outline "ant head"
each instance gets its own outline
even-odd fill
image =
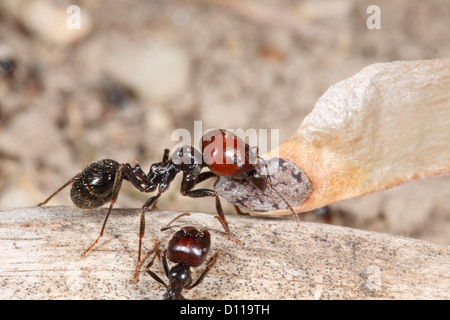
[[[221,129],[217,129],[208,132],[203,135],[200,145],[203,157],[204,164],[213,172],[217,175],[222,176],[228,176],[234,178],[241,179],[251,168],[249,161],[249,148],[247,144],[235,134],[229,131]]]

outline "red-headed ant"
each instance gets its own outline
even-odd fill
[[[269,175],[262,175],[250,161],[252,154],[248,145],[235,134],[225,130],[221,129],[210,131],[203,136],[201,144],[202,154],[190,145],[179,148],[169,157],[169,150],[165,149],[162,162],[152,164],[147,175],[138,164],[133,167],[129,163],[122,164],[110,159],[101,160],[92,163],[57,190],[38,206],[44,205],[55,195],[68,185],[72,184],[71,197],[74,204],[78,207],[84,209],[96,208],[110,202],[109,208],[102,226],[99,236],[83,254],[87,254],[96,244],[103,235],[107,221],[118,196],[123,180],[130,181],[139,191],[148,193],[158,191],[156,195],[148,199],[142,207],[139,231],[138,265],[140,264],[141,258],[142,239],[145,231],[145,213],[149,207],[153,209],[162,193],[166,191],[178,173],[183,172],[180,191],[182,195],[195,198],[206,197],[214,197],[219,220],[229,238],[234,241],[240,243],[240,241],[233,237],[225,218],[218,194],[215,190],[207,189],[192,189],[199,183],[213,177],[224,176],[239,180],[247,180],[263,192],[269,185],[275,191],[291,210],[298,224],[299,220],[294,210],[287,202],[272,186]],[[208,167],[210,171],[201,172],[204,167]]]
[[[249,182],[261,191],[264,192],[268,186],[278,195],[291,211],[298,226],[300,226],[300,221],[297,214],[288,202],[272,185],[269,173],[263,175],[254,163],[255,158],[261,159],[258,154],[254,155],[251,151],[249,145],[232,132],[222,129],[217,129],[208,132],[202,138],[202,143],[201,143],[203,158],[211,171],[217,176],[223,176],[238,180],[244,180]],[[267,166],[264,161],[266,168],[267,170]]]
[[[166,300],[176,300],[185,299],[182,295],[182,290],[189,290],[199,285],[216,262],[221,250],[218,250],[206,264],[205,270],[201,274],[197,280],[193,283],[191,268],[196,268],[205,263],[211,244],[211,238],[210,233],[206,230],[199,230],[192,226],[185,226],[175,233],[169,242],[167,249],[162,254],[162,256],[155,238],[155,253],[153,257],[146,267],[145,270],[152,278],[167,288],[164,298]],[[162,262],[165,274],[170,283],[166,284],[157,274],[150,270],[153,265],[155,257],[158,257]],[[170,224],[182,216],[190,215],[185,213],[172,220],[162,231],[169,229]],[[176,265],[169,269],[168,260]],[[149,254],[153,254],[153,249]]]

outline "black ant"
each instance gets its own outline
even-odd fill
[[[169,242],[167,249],[162,254],[162,256],[155,238],[155,254],[144,270],[155,280],[167,288],[164,298],[166,300],[176,300],[185,299],[182,295],[182,290],[190,290],[199,285],[216,262],[221,250],[218,250],[206,264],[205,270],[201,274],[197,280],[193,283],[191,268],[196,268],[201,266],[206,260],[211,244],[211,238],[210,233],[206,230],[199,230],[192,226],[185,226],[175,233]],[[169,281],[168,285],[155,273],[150,270],[154,262],[156,255],[162,262],[165,274]],[[180,215],[171,221],[166,227],[161,229],[161,231],[167,230],[172,223],[179,218],[190,214],[186,213]],[[176,265],[169,269],[168,260]],[[154,251],[152,250],[148,256]]]
[[[202,138],[201,146],[202,154],[190,145],[179,148],[169,157],[169,149],[165,149],[162,162],[152,164],[147,175],[137,163],[133,168],[129,163],[120,164],[114,160],[108,159],[93,162],[78,174],[68,181],[38,206],[44,205],[55,195],[68,185],[73,184],[71,190],[71,197],[74,204],[81,209],[96,208],[110,202],[109,208],[102,226],[99,236],[83,254],[86,255],[96,244],[102,236],[109,216],[118,196],[123,180],[130,181],[139,191],[149,193],[157,190],[157,194],[146,201],[142,208],[139,231],[138,265],[140,264],[141,258],[142,239],[145,231],[145,213],[148,208],[154,209],[161,194],[166,191],[179,172],[183,172],[180,191],[182,195],[194,198],[207,197],[215,197],[216,210],[218,214],[217,218],[226,232],[228,238],[240,244],[240,241],[233,237],[225,218],[218,194],[215,190],[207,189],[192,189],[199,183],[213,177],[226,176],[233,179],[246,180],[263,192],[269,185],[275,191],[288,206],[299,224],[298,218],[294,210],[287,202],[272,186],[269,176],[260,174],[256,166],[250,163],[250,159],[253,155],[248,145],[233,133],[222,129],[207,132]],[[211,171],[201,172],[204,167],[208,167]]]
[[[72,184],[71,193],[72,202],[78,207],[82,209],[96,208],[110,202],[110,205],[98,237],[83,253],[84,256],[96,245],[103,235],[107,221],[118,196],[123,180],[131,181],[132,185],[142,192],[152,192],[158,190],[157,194],[146,201],[142,208],[139,231],[138,265],[141,260],[142,239],[145,231],[145,213],[148,208],[154,208],[161,194],[169,188],[170,184],[179,172],[183,172],[183,178],[180,191],[183,195],[195,198],[211,196],[216,197],[216,207],[218,214],[217,218],[221,223],[229,238],[236,242],[241,243],[232,236],[221,205],[219,197],[216,191],[208,189],[200,189],[192,190],[197,184],[215,175],[211,172],[200,172],[204,166],[201,154],[191,146],[185,146],[176,150],[170,159],[169,150],[165,149],[162,162],[154,163],[151,167],[149,173],[145,174],[138,163],[134,168],[129,163],[121,164],[111,159],[105,159],[93,162],[78,174],[69,180],[38,206],[42,206],[68,185]]]

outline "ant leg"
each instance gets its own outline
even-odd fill
[[[197,190],[183,191],[182,193],[183,195],[188,196],[193,198],[208,197],[215,197],[216,203],[216,209],[218,214],[219,215],[214,217],[217,218],[226,232],[229,239],[235,242],[240,244],[242,242],[241,241],[234,237],[231,232],[230,230],[224,214],[223,211],[219,197],[216,191],[209,189],[195,189]]]
[[[157,195],[152,197],[146,201],[146,202],[142,207],[141,218],[140,216],[139,236],[138,259],[137,263],[140,264],[141,259],[142,241],[145,231],[145,213],[149,207],[153,205],[158,199],[161,195],[162,193],[160,190]]]
[[[145,181],[147,179],[147,175],[145,173],[141,168],[139,164],[137,164],[133,167],[131,167],[131,165],[127,163],[126,165],[127,167],[128,175],[134,177],[129,180],[136,186],[135,183],[136,181],[140,187],[136,187],[141,191],[143,191],[143,188],[139,185],[141,185],[142,181]],[[135,181],[134,183],[132,180],[132,179]],[[140,189],[141,187],[142,189],[142,190]]]
[[[161,258],[159,248],[158,249],[156,238],[155,241],[155,248],[154,250],[156,251],[152,259],[146,267],[145,271],[155,280],[166,287],[167,289],[168,287],[168,285],[156,274],[152,271],[150,269],[153,265],[153,264],[156,257],[157,255],[160,260]],[[166,272],[166,277],[168,274],[168,272]],[[150,254],[154,251],[152,251],[148,254]],[[166,260],[166,264],[167,266],[167,262]]]
[[[239,215],[249,215],[249,213],[242,212],[240,208],[237,206],[233,204],[232,204],[238,216]]]
[[[184,173],[183,176],[181,184],[180,191],[182,195],[185,195],[185,193],[190,191],[198,184],[210,178],[217,177],[217,175],[210,171],[205,171],[207,172],[201,172],[201,173],[197,175],[195,179],[189,178],[188,179],[188,175]]]
[[[234,237],[232,235],[225,217],[218,194],[216,191],[209,189],[200,189],[192,190],[194,186],[201,182],[213,177],[217,177],[217,175],[210,171],[206,171],[199,174],[195,180],[191,180],[187,179],[184,173],[180,191],[182,195],[187,196],[194,198],[207,197],[214,196],[216,199],[216,210],[219,215],[214,218],[218,219],[225,231],[229,239],[241,245],[241,241]]]
[[[158,200],[160,199],[156,199],[152,205],[151,208],[151,210],[155,210],[159,209],[157,206]]]
[[[218,216],[215,216],[216,219],[219,220],[219,221],[226,232],[227,233],[227,237],[232,241],[238,244],[242,244],[242,241],[234,237],[231,232],[229,228],[229,226],[224,214],[223,211],[220,200],[218,195],[216,195],[216,211],[218,212]]]
[[[167,289],[168,287],[168,286],[159,276],[149,269],[146,269],[146,272],[155,280],[166,287]]]
[[[216,217],[222,225],[225,230],[230,237],[231,233],[231,230],[230,232],[229,226],[225,218],[219,197],[217,194],[215,198],[216,208],[217,213],[218,211],[218,216],[216,216]]]
[[[162,258],[162,262],[164,270],[165,273],[167,278],[169,278],[169,269],[167,260],[166,255],[167,248],[163,253]]]
[[[77,177],[79,175],[77,175],[72,178],[73,179],[68,180],[65,184],[58,189],[45,200],[37,205],[37,206],[41,206],[44,205],[52,198],[58,193],[62,190],[69,185],[73,183],[73,182]]]
[[[195,185],[204,181],[210,178],[217,177],[217,175],[211,171],[207,171],[205,172],[201,172],[197,177]]]
[[[146,269],[151,267],[156,256],[160,259],[160,253],[158,243],[156,238],[154,238],[154,242],[155,244],[153,249],[148,252],[142,261],[142,262],[136,265],[135,274],[133,278],[133,280],[137,282],[138,280],[138,275],[141,267],[145,261],[149,258],[152,253],[154,253],[154,255],[152,259],[148,264],[146,268]]]
[[[212,267],[214,266],[217,261],[218,254],[219,255],[222,251],[223,250],[218,250],[215,254],[208,262],[205,269],[195,283],[187,288],[185,289],[190,290],[199,285],[203,280]]]
[[[147,268],[148,268],[152,265],[155,258],[158,253],[158,246],[156,238],[154,240],[155,244],[154,248],[150,251],[147,254],[142,261],[142,262],[136,265],[135,274],[133,278],[137,283],[138,279],[138,276],[140,269],[144,262],[145,261],[147,260],[152,253],[155,253],[154,256],[151,261],[148,265]]]
[[[163,163],[167,163],[169,161],[170,155],[170,151],[169,149],[165,149],[164,152],[162,161]]]
[[[104,221],[99,235],[97,239],[90,245],[88,249],[86,249],[83,253],[84,256],[95,246],[102,237],[110,214],[115,203],[117,199],[124,177],[123,178],[125,170],[126,172],[127,167],[125,164],[121,164],[119,168],[116,173],[116,174],[112,191],[112,197],[111,195],[110,205]]]

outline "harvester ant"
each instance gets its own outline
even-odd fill
[[[232,132],[222,129],[217,129],[208,132],[202,137],[201,146],[204,161],[210,170],[217,176],[222,176],[237,180],[242,180],[247,181],[262,192],[266,190],[268,186],[277,194],[290,210],[299,228],[300,226],[300,221],[297,214],[289,203],[273,186],[269,174],[263,175],[259,170],[257,166],[253,163],[255,158],[262,160],[267,170],[266,162],[259,156],[257,150],[256,155],[251,152],[249,145]]]
[[[207,189],[192,189],[199,183],[213,177],[224,176],[234,179],[248,181],[264,193],[268,185],[277,193],[290,209],[299,226],[299,219],[292,207],[273,187],[270,180],[270,176],[261,174],[255,165],[250,163],[250,159],[254,156],[250,149],[249,145],[232,132],[220,129],[207,132],[202,138],[201,144],[202,154],[192,146],[186,146],[179,148],[169,157],[170,149],[165,149],[162,162],[152,164],[147,175],[137,163],[133,168],[129,163],[121,164],[111,159],[105,159],[93,162],[57,190],[38,206],[44,205],[54,196],[67,186],[72,184],[71,193],[72,202],[78,207],[84,209],[96,208],[111,202],[98,238],[83,252],[84,256],[94,247],[103,235],[107,221],[118,196],[123,180],[130,181],[135,188],[142,192],[149,193],[157,190],[157,194],[146,201],[142,207],[139,231],[138,265],[140,264],[141,258],[142,239],[145,231],[145,213],[149,208],[154,209],[161,194],[166,191],[179,172],[183,172],[180,191],[182,195],[194,198],[207,197],[215,197],[216,210],[218,214],[217,218],[226,232],[228,238],[236,242],[241,243],[232,235],[225,217],[218,194],[215,190]],[[210,171],[201,172],[204,167],[208,167]]]
[[[199,285],[216,262],[221,250],[218,250],[207,263],[204,270],[195,282],[193,282],[191,268],[196,268],[205,263],[211,244],[211,238],[210,233],[206,230],[199,230],[192,226],[185,226],[175,233],[170,240],[166,250],[162,254],[162,256],[155,238],[155,253],[153,257],[146,267],[145,270],[152,278],[167,288],[164,298],[166,300],[176,300],[185,299],[182,294],[182,290],[190,290]],[[162,261],[165,274],[170,283],[166,284],[157,274],[150,270],[154,262],[156,256]],[[166,227],[161,229],[161,231],[168,230],[173,222],[183,216],[189,215],[188,213],[184,213],[172,220]],[[168,260],[176,265],[169,269]],[[153,254],[153,249],[148,255]]]

